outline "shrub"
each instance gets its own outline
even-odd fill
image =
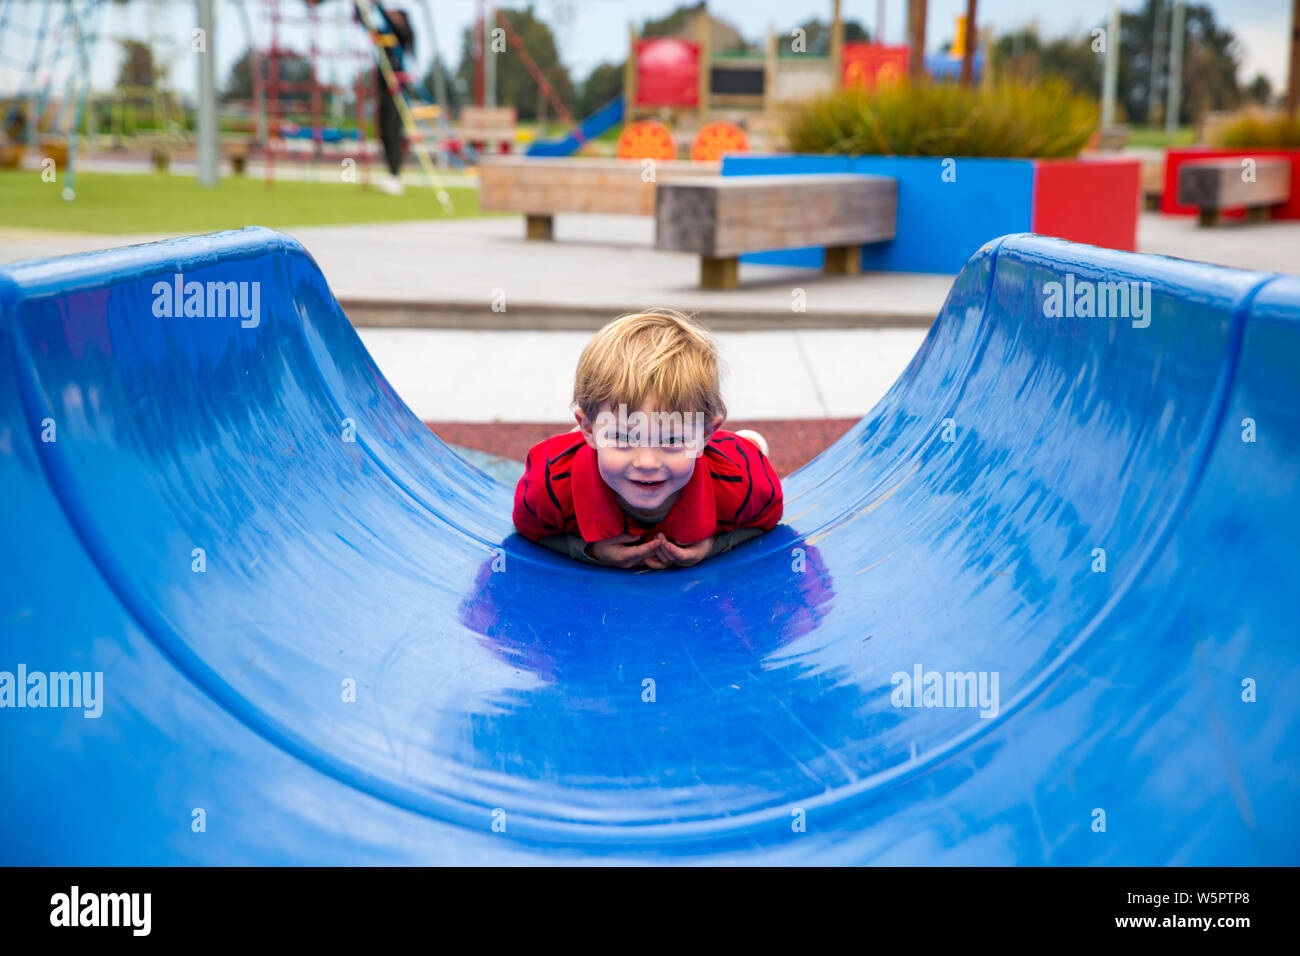
[[[1268,114],[1255,110],[1246,110],[1230,120],[1217,132],[1215,145],[1228,148],[1269,147],[1300,147],[1300,117],[1293,118],[1283,114]]]
[[[990,86],[963,87],[950,83],[904,81],[870,90],[854,87],[827,94],[792,109],[784,126],[790,146],[795,152],[808,153],[1060,158],[1077,156],[1099,123],[1097,102],[1074,91],[1066,82],[1055,77],[1033,82],[1002,81]]]

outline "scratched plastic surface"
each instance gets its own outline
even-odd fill
[[[0,268],[0,483],[6,511],[0,543],[0,669],[103,671],[103,716],[65,709],[0,710],[0,857],[5,864],[651,861],[978,864],[1300,863],[1296,542],[1300,540],[1300,281],[1018,236],[992,242],[971,259],[916,358],[876,410],[787,481],[784,525],[697,568],[639,574],[585,566],[519,538],[510,527],[511,492],[457,457],[404,406],[371,362],[306,251],[281,234],[253,229]],[[1045,318],[1042,285],[1073,272],[1076,280],[1150,281],[1151,321]],[[152,285],[179,272],[188,280],[260,282],[262,320],[154,318]],[[892,674],[923,670],[997,673],[999,708],[894,706]],[[1242,702],[1243,679],[1257,681],[1257,703]],[[1256,421],[1257,441],[1242,442],[1242,419]],[[40,441],[45,418],[56,422],[56,442]]]

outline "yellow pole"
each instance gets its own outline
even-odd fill
[[[636,53],[637,35],[635,25],[629,21],[629,44],[624,76],[624,122],[629,124],[635,120],[635,102],[637,91],[637,70]]]
[[[830,64],[832,76],[832,89],[837,90],[842,87],[843,75],[843,57],[844,31],[841,8],[841,0],[833,0],[830,42]]]
[[[378,62],[385,83],[394,97],[394,101],[413,148],[443,210],[450,213],[454,208],[449,195],[437,173],[424,142],[424,138],[415,123],[406,100],[405,94],[396,80],[387,54],[378,43],[376,30],[372,26],[370,0],[357,0],[364,27],[376,45]]]
[[[710,62],[711,52],[711,18],[706,4],[702,4],[701,9],[697,16],[697,29],[700,43],[698,81],[698,106],[700,123],[707,122],[709,105],[711,72]]]

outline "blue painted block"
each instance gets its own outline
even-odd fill
[[[954,182],[944,182],[942,157],[771,155],[728,156],[723,160],[722,175],[840,173],[849,172],[890,176],[899,181],[896,239],[863,247],[862,267],[866,270],[957,274],[975,251],[994,236],[1031,230],[1034,176],[1033,160],[986,158],[956,158]],[[761,252],[742,256],[741,262],[820,268],[825,257],[822,249],[815,247]]]

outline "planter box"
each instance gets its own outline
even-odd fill
[[[957,273],[985,241],[1012,232],[1033,232],[1116,249],[1135,251],[1139,201],[1139,161],[1126,159],[1050,160],[979,158],[957,158],[950,167],[956,180],[944,181],[945,159],[932,157],[847,156],[747,154],[724,157],[722,175],[797,174],[847,172],[891,176],[898,181],[898,216],[895,240],[864,247],[861,264],[864,270]],[[740,257],[742,262],[822,267],[822,249],[764,251]]]
[[[1178,204],[1177,199],[1178,170],[1181,164],[1189,160],[1208,158],[1244,158],[1281,157],[1291,160],[1290,201],[1275,210],[1273,216],[1278,219],[1300,219],[1300,149],[1290,148],[1238,148],[1234,149],[1199,147],[1182,148],[1171,148],[1166,151],[1164,191],[1160,209],[1163,214],[1195,216],[1198,211],[1194,206]],[[1223,218],[1240,218],[1245,214],[1243,209],[1224,210]]]

